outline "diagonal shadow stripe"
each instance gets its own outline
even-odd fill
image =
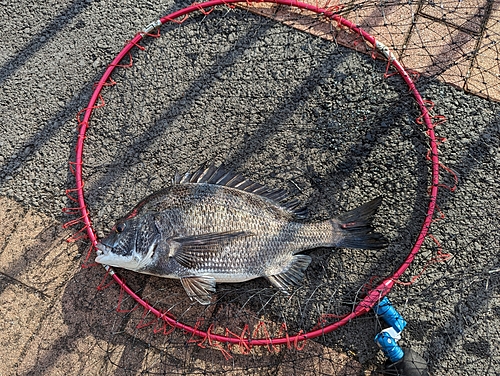
[[[466,336],[467,330],[464,331],[463,326],[467,326],[466,321],[460,325],[456,325],[457,317],[456,313],[461,311],[461,307],[466,306],[472,308],[468,313],[471,317],[480,321],[478,317],[488,304],[493,296],[498,295],[498,285],[490,287],[486,292],[482,279],[476,280],[471,290],[462,293],[458,301],[450,311],[450,316],[447,321],[442,323],[439,328],[433,334],[435,338],[442,338],[446,340],[442,341],[434,341],[430,344],[428,352],[433,357],[432,364],[433,367],[439,366],[446,358],[445,354],[455,347],[457,342]],[[459,184],[458,189],[469,181],[473,172],[482,167],[484,162],[491,154],[491,150],[499,146],[492,144],[487,144],[482,136],[486,134],[500,136],[499,132],[500,112],[482,132],[478,134],[476,139],[471,141],[466,148],[467,153],[461,160],[456,163],[457,168],[451,165],[459,175]],[[453,194],[441,195],[439,199],[439,205],[445,206],[449,201],[455,199]],[[474,247],[469,244],[462,244],[460,248],[459,252],[467,252]],[[478,297],[484,297],[479,304]],[[492,215],[495,216],[494,209],[492,205]],[[496,237],[500,242],[500,238],[497,232]],[[461,275],[457,277],[462,280],[463,276]],[[462,316],[459,316],[459,320],[462,320]],[[491,254],[492,258],[496,255]],[[487,341],[483,342],[486,346]]]
[[[28,147],[30,147],[30,153],[11,156],[5,160],[3,165],[0,169],[0,185],[5,182],[5,178],[9,175],[12,176],[16,174],[27,160],[53,138],[65,125],[65,121],[72,114],[76,113],[77,109],[81,107],[83,102],[88,96],[88,94],[92,88],[92,85],[88,84],[80,92],[75,95],[73,99],[66,103],[64,107],[59,111],[50,119],[46,123],[43,128],[23,142],[22,145],[18,146],[18,150],[24,150]]]
[[[89,6],[91,2],[83,2],[75,0],[69,5],[27,44],[22,49],[19,53],[11,58],[0,67],[0,86],[33,56],[48,43],[69,23]],[[22,145],[18,146],[18,150],[24,150],[28,147],[31,147],[32,155],[51,139],[63,127],[65,120],[69,114],[74,113],[81,107],[82,98],[86,98],[88,93],[92,86],[87,85],[77,94],[59,111],[49,120],[46,123],[42,129],[34,135],[26,140]],[[9,175],[14,175],[30,156],[21,154],[14,157],[6,158],[0,170],[0,185],[5,182],[5,177]],[[39,38],[43,35],[51,35],[42,42]]]
[[[250,30],[240,37],[233,47],[226,52],[219,60],[205,69],[199,76],[192,80],[189,86],[182,95],[167,108],[163,111],[161,116],[149,127],[141,134],[136,135],[133,143],[122,149],[114,158],[110,165],[122,167],[123,168],[116,168],[113,172],[113,177],[114,181],[120,181],[124,179],[124,175],[126,171],[124,164],[132,158],[138,150],[143,150],[157,139],[165,134],[169,127],[164,125],[173,123],[177,118],[182,117],[184,113],[194,106],[197,98],[205,93],[214,85],[217,80],[214,76],[217,73],[222,73],[231,68],[252,44],[257,42],[260,36],[264,35],[273,25],[272,23],[265,23],[263,27],[262,24],[257,31]],[[107,191],[111,188],[106,182],[108,178],[107,174],[93,183],[88,189],[88,193],[90,196],[93,189],[98,189],[100,195],[105,195]],[[224,62],[223,66],[220,61]]]
[[[89,0],[84,2],[77,0],[75,0],[70,4],[41,31],[32,38],[30,42],[23,46],[20,52],[4,63],[2,67],[0,67],[0,85],[1,85],[34,55],[55,37],[59,31],[60,31],[77,16],[85,10],[91,3]],[[50,36],[41,42],[40,38],[46,35]]]

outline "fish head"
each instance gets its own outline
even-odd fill
[[[97,256],[95,261],[102,264],[137,271],[144,269],[152,259],[157,245],[160,239],[160,233],[152,216],[143,216],[141,217],[135,217],[119,221],[108,235],[97,244]]]

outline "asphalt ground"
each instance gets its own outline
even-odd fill
[[[384,199],[374,224],[391,240],[386,251],[316,249],[304,285],[289,301],[259,280],[240,285],[219,287],[221,303],[216,309],[204,311],[187,301],[178,282],[121,272],[128,284],[156,307],[169,310],[193,325],[199,318],[233,330],[265,320],[278,328],[285,321],[291,331],[310,330],[324,314],[342,315],[352,309],[363,286],[374,278],[387,277],[403,262],[420,230],[428,200],[429,171],[427,135],[416,121],[419,112],[407,88],[397,76],[384,78],[386,63],[239,9],[219,8],[207,16],[202,15],[162,28],[161,38],[145,41],[146,51],[133,51],[133,66],[115,73],[116,85],[102,92],[106,107],[95,110],[85,143],[84,171],[86,199],[97,234],[106,235],[116,220],[149,193],[169,185],[175,171],[182,172],[206,162],[223,163],[255,181],[287,190],[309,207],[310,221],[326,218],[351,209],[379,195]],[[0,374],[236,374],[243,371],[258,374],[357,374],[379,369],[384,359],[373,340],[382,323],[369,314],[311,343],[301,352],[235,354],[232,361],[225,361],[219,350],[187,344],[182,332],[163,335],[141,325],[144,313],[134,307],[115,285],[108,286],[101,267],[82,268],[89,244],[64,242],[79,226],[64,230],[61,225],[76,217],[62,213],[62,208],[73,206],[64,193],[76,185],[67,163],[74,158],[77,124],[75,114],[86,106],[94,85],[112,58],[135,33],[160,16],[187,5],[175,2],[130,4],[99,1],[10,5],[4,3],[1,66],[0,181],[1,215],[0,291],[2,298],[1,340],[4,353]],[[440,147],[442,187],[438,198],[439,212],[420,254],[405,275],[404,282],[424,273],[409,286],[396,286],[388,296],[408,323],[400,343],[421,353],[433,375],[495,375],[500,363],[498,342],[500,325],[499,284],[499,104],[463,92],[441,82],[422,77],[416,82],[421,95],[435,104],[433,112],[448,119],[435,130],[447,140]],[[448,261],[429,265],[439,252],[453,256]]]

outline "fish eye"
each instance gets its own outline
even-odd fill
[[[123,232],[125,230],[126,224],[124,223],[120,223],[118,224],[117,224],[116,228],[116,232],[119,233]]]

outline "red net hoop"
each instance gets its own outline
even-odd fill
[[[429,151],[427,158],[431,164],[431,184],[429,188],[429,200],[422,227],[416,241],[404,261],[392,275],[378,282],[375,287],[369,288],[364,297],[351,312],[332,324],[326,324],[308,331],[289,335],[284,327],[281,335],[274,338],[265,334],[256,339],[244,329],[242,333],[234,333],[227,331],[223,334],[212,333],[212,326],[205,330],[201,330],[198,325],[187,325],[177,318],[154,307],[135,293],[110,267],[106,267],[107,271],[124,292],[131,296],[139,305],[166,324],[159,329],[168,332],[168,328],[179,329],[195,340],[200,345],[218,343],[238,346],[242,349],[248,350],[255,346],[264,346],[271,347],[281,345],[300,347],[301,342],[318,337],[331,332],[369,311],[383,297],[389,293],[394,284],[401,283],[400,278],[414,260],[426,238],[434,216],[438,192],[440,188],[439,172],[443,167],[438,158],[438,146],[443,140],[436,136],[434,128],[442,119],[431,114],[432,107],[430,102],[424,100],[417,89],[411,75],[398,61],[391,51],[382,43],[350,21],[337,14],[337,8],[324,8],[292,0],[265,0],[261,3],[271,3],[295,8],[311,12],[331,20],[340,28],[347,29],[366,43],[368,49],[386,59],[388,66],[393,67],[406,83],[418,106],[421,114],[417,121],[424,126],[429,142]],[[101,94],[102,88],[116,84],[111,75],[117,68],[126,67],[122,62],[129,60],[130,52],[134,49],[142,49],[141,41],[159,36],[155,31],[162,25],[173,22],[182,23],[192,12],[201,12],[207,14],[216,6],[231,6],[240,4],[252,6],[249,2],[241,0],[215,0],[193,5],[172,13],[152,23],[134,36],[114,59],[96,85],[87,107],[78,114],[78,137],[75,162],[69,162],[76,179],[76,188],[68,191],[71,199],[78,203],[79,218],[67,224],[84,223],[83,229],[72,240],[79,239],[85,232],[92,244],[91,251],[98,241],[86,203],[83,174],[83,156],[87,130],[94,110],[105,105]],[[73,209],[67,211],[73,213]]]

